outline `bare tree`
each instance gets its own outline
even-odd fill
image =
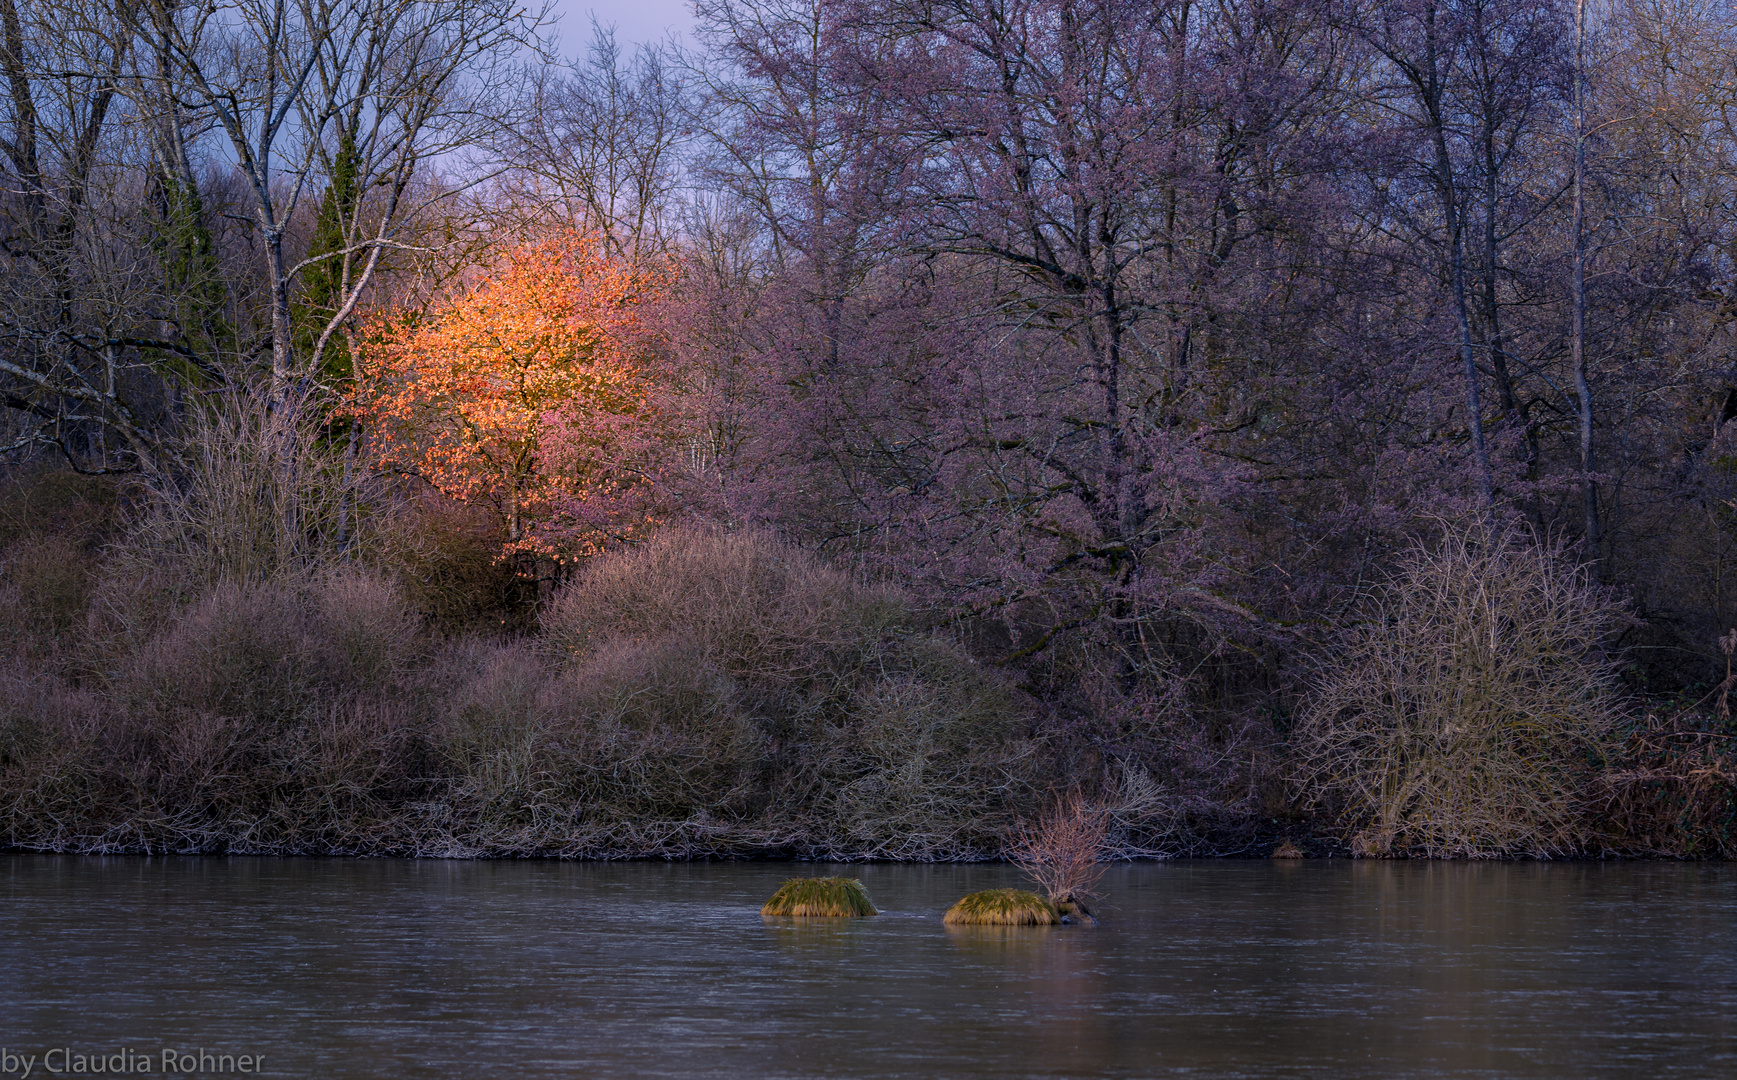
[[[138,161],[125,137],[127,103],[122,93],[124,76],[134,58],[131,37],[110,6],[45,3],[20,10],[14,0],[0,0],[0,65],[7,83],[1,144],[5,192],[0,197],[0,251],[6,255],[0,305],[0,400],[22,419],[3,451],[42,445],[56,446],[76,468],[92,472],[155,464],[156,452],[147,408],[136,399],[138,349],[173,352],[176,344],[155,339],[139,313],[157,306],[139,271],[140,250],[112,196],[127,163]],[[104,442],[111,431],[121,438],[118,458]]]
[[[524,123],[509,131],[499,150],[517,172],[508,190],[515,202],[597,230],[609,253],[635,258],[667,249],[674,238],[675,196],[683,174],[682,150],[689,137],[690,76],[657,45],[641,45],[627,58],[612,28],[592,20],[592,37],[584,57],[573,62],[564,76],[539,69],[532,82],[533,104]]]
[[[4,438],[10,449],[56,444],[81,469],[157,468],[161,436],[190,390],[232,385],[261,352],[270,355],[269,399],[279,405],[311,388],[332,342],[376,278],[388,252],[410,248],[431,207],[456,196],[488,170],[464,154],[502,121],[518,92],[507,74],[543,19],[503,0],[247,0],[206,6],[177,1],[51,0],[22,6],[6,0],[0,4],[0,169],[5,173],[0,211],[0,399],[20,420]],[[209,205],[211,175],[241,178],[230,205]],[[223,252],[218,234],[243,219],[254,240]],[[258,300],[266,331],[250,341],[248,311]],[[244,249],[257,271],[232,262]]]
[[[1586,0],[1576,0],[1574,44],[1573,220],[1571,357],[1576,398],[1586,553],[1595,557],[1598,543],[1598,500],[1593,442],[1593,404],[1586,363],[1586,247],[1585,202],[1587,125],[1585,48],[1586,30]]]
[[[1503,248],[1539,210],[1536,200],[1516,199],[1526,189],[1525,158],[1558,100],[1560,14],[1554,4],[1521,4],[1505,0],[1374,0],[1353,16],[1352,26],[1381,60],[1368,82],[1369,101],[1392,118],[1392,132],[1406,147],[1394,188],[1401,193],[1414,183],[1433,205],[1405,206],[1405,193],[1378,200],[1381,211],[1408,220],[1405,228],[1439,252],[1441,275],[1446,280],[1456,331],[1468,429],[1480,501],[1493,508],[1498,489],[1491,463],[1480,384],[1488,371],[1507,421],[1527,443],[1527,458],[1535,462],[1538,451],[1509,367],[1512,344],[1502,331]],[[1475,320],[1483,322],[1481,339],[1473,333]]]
[[[249,187],[253,227],[260,238],[270,318],[270,398],[279,404],[305,388],[332,336],[352,313],[377,270],[384,251],[406,245],[405,231],[425,206],[412,193],[419,171],[472,145],[499,121],[509,62],[543,20],[506,0],[250,0],[199,8],[152,0],[139,13],[137,27],[169,61],[164,76],[176,97],[210,116]],[[346,185],[350,196],[333,200],[340,242],[298,260],[285,243],[299,208],[321,182]],[[296,355],[292,299],[299,276],[328,260],[339,265],[326,318],[302,356]],[[434,190],[438,199],[456,190],[444,185]]]

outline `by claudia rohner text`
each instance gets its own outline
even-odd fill
[[[27,1052],[0,1047],[0,1076],[27,1078],[34,1075],[99,1074],[259,1074],[265,1066],[265,1055],[243,1054],[199,1048],[186,1049],[168,1048],[146,1051],[124,1046],[114,1051],[88,1053],[69,1047]]]

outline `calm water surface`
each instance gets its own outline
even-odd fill
[[[1118,867],[1107,881],[1108,916],[1100,927],[947,930],[938,915],[964,892],[1016,883],[1006,867],[852,866],[886,914],[868,920],[762,921],[757,908],[784,877],[839,868],[782,864],[637,864],[0,856],[0,1046],[33,1055],[64,1046],[75,1054],[158,1053],[164,1046],[264,1055],[271,1076],[752,1077],[1234,1077],[1737,1076],[1737,866],[1670,864],[1491,864],[1180,862]]]

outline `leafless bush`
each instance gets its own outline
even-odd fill
[[[1032,802],[1034,780],[1041,768],[1039,748],[1023,735],[1027,713],[1011,688],[983,671],[949,643],[927,638],[912,640],[883,657],[883,669],[862,684],[844,720],[811,741],[811,767],[791,773],[785,788],[811,783],[825,795],[818,801],[818,819],[859,854],[884,858],[932,857],[935,852],[993,851],[1015,814]]]
[[[324,661],[343,683],[364,689],[383,689],[396,686],[419,657],[421,621],[399,585],[375,570],[352,566],[324,572],[303,590]]]
[[[633,777],[631,784],[593,782],[593,796],[626,816],[687,818],[695,815],[740,816],[750,807],[748,792],[767,753],[766,740],[736,682],[696,641],[670,636],[649,640],[623,639],[603,645],[570,672],[587,720],[587,733],[599,765],[606,767],[611,778]]]
[[[277,584],[242,584],[219,584],[151,635],[121,668],[117,692],[129,711],[165,716],[190,710],[220,717],[242,717],[270,724],[296,723],[318,706],[316,695],[319,672],[315,658],[319,646],[293,587]]]
[[[341,454],[322,447],[319,426],[290,408],[269,409],[265,405],[220,402],[197,414],[187,427],[171,469],[166,469],[145,488],[142,507],[126,543],[115,552],[115,571],[196,589],[221,581],[289,580],[344,561],[348,543],[356,534],[358,508],[363,505],[361,480],[344,466]]]
[[[334,695],[390,691],[409,668],[418,645],[416,618],[392,584],[364,570],[354,569],[327,573],[309,584],[222,582],[151,635],[121,666],[117,692],[131,708],[167,713],[185,709],[279,725],[301,721],[325,709]]]
[[[580,657],[598,642],[621,638],[652,638],[676,634],[704,643],[707,651],[728,667],[787,677],[806,675],[819,658],[890,632],[906,615],[905,607],[891,590],[868,585],[765,533],[730,533],[700,529],[665,530],[643,548],[592,561],[559,596],[541,620],[545,642],[559,651]]]
[[[1344,826],[1354,852],[1367,856],[1410,853],[1439,857],[1484,857],[1509,854],[1547,855],[1577,850],[1587,839],[1582,812],[1594,766],[1619,715],[1603,643],[1624,615],[1622,605],[1558,552],[1507,533],[1452,528],[1436,548],[1413,547],[1393,579],[1368,594],[1359,622],[1344,633],[1304,709],[1297,734],[1298,780],[1304,800]]]
[[[55,850],[75,846],[77,827],[89,814],[93,750],[102,730],[102,703],[91,693],[74,687],[25,660],[0,661],[0,835],[8,846]]]
[[[52,535],[23,537],[0,552],[0,631],[0,637],[44,639],[67,632],[82,622],[91,587],[91,566],[84,551],[73,538]]]
[[[444,780],[437,790],[453,836],[447,844],[472,850],[515,849],[532,851],[558,844],[562,834],[549,829],[558,820],[564,828],[573,825],[575,763],[586,758],[585,748],[561,737],[575,715],[570,686],[546,659],[524,645],[467,643],[449,648],[439,660],[457,677],[435,717],[431,738],[437,772]]]
[[[435,630],[451,634],[520,632],[533,626],[534,606],[522,602],[525,584],[508,561],[500,557],[506,537],[498,516],[422,489],[405,495],[389,512],[376,518],[369,558],[404,583],[409,600]]]
[[[1171,857],[1186,854],[1235,854],[1247,852],[1253,839],[1250,824],[1260,814],[1262,787],[1283,783],[1266,779],[1276,771],[1271,725],[1243,710],[1208,713],[1188,694],[1182,677],[1148,672],[1148,679],[1130,689],[1119,683],[1113,670],[1083,671],[1077,681],[1075,718],[1061,731],[1075,757],[1065,778],[1085,785],[1110,821],[1110,844],[1117,858]]]
[[[1602,850],[1629,855],[1728,859],[1737,853],[1737,738],[1725,710],[1715,707],[1711,716],[1690,709],[1668,718],[1650,716],[1631,726],[1609,752],[1610,765],[1596,778],[1588,822]],[[1729,688],[1721,683],[1720,696]]]
[[[188,705],[138,710],[56,679],[5,671],[0,680],[6,699],[0,706],[0,837],[10,847],[82,852],[410,853],[414,847],[401,816],[418,792],[423,740],[412,709],[398,703],[324,695],[285,722],[269,723]]]
[[[118,515],[114,485],[103,478],[84,477],[62,471],[34,470],[0,478],[0,644],[26,651],[43,670],[63,668],[71,658],[70,640],[80,634],[100,564],[101,545],[111,537]]]
[[[79,692],[63,679],[31,676],[26,710],[5,712],[0,815],[13,845],[82,851],[358,852],[437,855],[691,856],[774,852],[847,858],[986,858],[1000,852],[1008,826],[1029,808],[1036,777],[1051,764],[1026,734],[1031,722],[1017,694],[946,641],[900,629],[898,598],[767,539],[733,540],[700,533],[685,554],[628,552],[599,559],[588,576],[557,607],[583,647],[461,638],[435,644],[421,633],[401,589],[365,568],[330,568],[267,581],[218,581],[113,640]]]
[[[1057,905],[1072,904],[1082,908],[1096,896],[1095,889],[1104,874],[1108,842],[1108,821],[1103,811],[1078,790],[1062,798],[1036,822],[1025,822],[1014,832],[1008,857]]]
[[[632,805],[657,816],[681,813],[767,847],[807,854],[912,858],[956,857],[995,850],[1012,808],[1029,797],[1033,751],[1023,737],[1023,711],[1012,693],[946,642],[900,630],[907,611],[894,590],[866,584],[764,534],[670,531],[645,548],[599,559],[576,579],[544,617],[546,642],[569,661],[595,745],[614,761],[611,773],[638,777]]]
[[[329,702],[295,725],[267,726],[202,710],[179,710],[168,716],[120,718],[104,741],[94,793],[97,811],[86,818],[78,851],[243,852],[276,854],[409,853],[398,814],[414,793],[419,741],[411,712],[392,703],[357,701]]]

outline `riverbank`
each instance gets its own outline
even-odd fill
[[[1547,701],[1563,740],[1505,758],[1498,732],[1430,766],[1451,780],[1454,761],[1499,764],[1482,777],[1495,824],[1428,818],[1428,806],[1403,807],[1386,827],[1359,798],[1344,746],[1365,747],[1378,731],[1312,742],[1298,717],[1256,719],[1176,708],[1130,716],[1080,714],[1068,698],[1047,700],[1017,666],[995,663],[957,627],[938,623],[899,588],[835,566],[764,534],[675,529],[636,550],[594,559],[526,624],[493,632],[442,615],[406,563],[350,562],[250,581],[198,575],[150,545],[108,543],[102,502],[71,497],[35,515],[40,528],[8,542],[0,610],[0,849],[101,854],[197,853],[372,856],[971,861],[1001,858],[1017,830],[1065,792],[1080,791],[1106,820],[1108,857],[1264,856],[1285,842],[1315,854],[1728,857],[1737,847],[1732,722],[1706,709],[1633,707],[1595,731]],[[1502,723],[1514,704],[1489,696],[1484,715]]]

